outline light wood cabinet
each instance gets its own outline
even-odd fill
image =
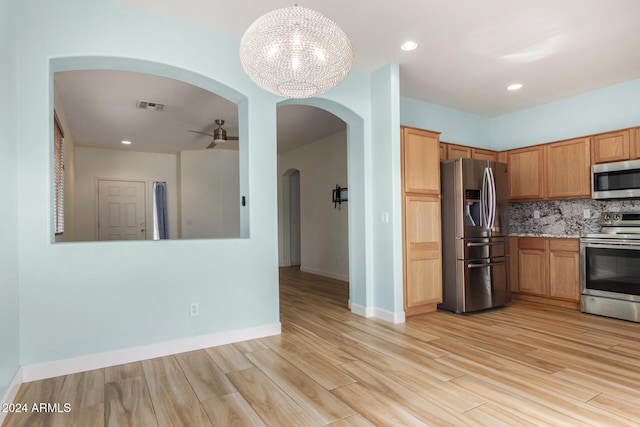
[[[585,137],[549,144],[545,146],[545,150],[546,192],[547,198],[552,199],[581,198],[589,198],[591,193],[590,182],[590,138]]]
[[[640,158],[640,128],[635,128],[631,130],[632,141],[631,157],[632,159],[636,159]]]
[[[440,144],[440,160],[442,161],[457,158],[470,158],[484,160],[497,161],[498,156],[498,152],[491,150],[450,143],[442,142]]]
[[[471,151],[471,158],[476,159],[483,160],[496,161],[497,159],[497,152],[490,150],[476,148],[472,148]]]
[[[439,133],[402,126],[401,133],[402,206],[403,210],[403,258],[404,306],[406,316],[436,310],[438,303],[442,302],[441,222],[440,201],[440,150]]]
[[[447,160],[447,144],[443,142],[440,142],[439,147],[439,157],[441,162]]]
[[[550,296],[575,302],[579,301],[580,297],[579,284],[579,239],[560,239],[548,238],[549,254],[549,292]]]
[[[404,193],[411,194],[440,194],[439,151],[439,133],[408,127],[402,127],[402,152],[401,156],[402,164],[402,177]]]
[[[543,161],[544,155],[544,146],[534,146],[507,151],[508,175],[508,189],[509,199],[514,200],[530,200],[543,199],[545,196],[545,184],[544,165]]]
[[[457,158],[471,158],[471,147],[454,144],[447,144],[447,160]]]
[[[631,130],[628,129],[595,135],[591,137],[592,160],[593,164],[630,160],[631,156]]]
[[[496,158],[498,162],[505,163],[505,164],[508,163],[508,159],[507,152],[505,151],[500,151],[502,152],[497,152]]]
[[[441,242],[440,203],[439,196],[407,196],[405,200],[404,222],[405,232],[405,311],[407,315],[411,315],[434,310],[436,305],[442,301],[442,275]]]
[[[547,255],[547,239],[522,237],[518,239],[518,291],[543,296],[548,295],[547,268],[547,264],[546,259]]]
[[[510,264],[511,286],[512,292],[520,293],[521,298],[578,308],[580,299],[579,282],[579,239],[571,238],[515,237],[510,237],[510,254],[512,258]],[[518,261],[513,261],[514,255]],[[512,249],[515,245],[517,250]]]
[[[519,292],[519,282],[518,277],[519,273],[518,264],[518,237],[511,236],[508,238],[509,252],[509,290],[512,292]]]

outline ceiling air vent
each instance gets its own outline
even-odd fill
[[[166,108],[166,104],[159,103],[153,102],[148,101],[138,100],[136,107],[140,109],[155,111],[164,111]]]

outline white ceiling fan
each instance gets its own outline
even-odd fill
[[[238,136],[227,136],[226,130],[222,128],[224,121],[223,119],[216,119],[215,122],[218,126],[213,132],[213,134],[193,130],[189,130],[189,132],[200,134],[212,137],[213,141],[205,148],[208,149],[213,148],[220,144],[224,144],[228,141],[235,140],[239,140]]]

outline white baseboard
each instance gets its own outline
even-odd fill
[[[182,339],[96,354],[92,354],[73,358],[24,366],[22,370],[22,381],[27,382],[76,373],[96,369],[160,357],[216,346],[281,334],[281,323],[276,323],[252,328],[243,329],[187,338]]]
[[[374,316],[374,308],[370,307],[366,307],[358,304],[352,303],[351,304],[351,311],[356,314],[364,317],[369,318]]]
[[[374,307],[366,307],[356,304],[351,303],[350,306],[352,312],[361,316],[369,318],[374,317],[392,323],[405,323],[406,320],[404,311],[397,313],[382,309]]]
[[[19,368],[14,378],[10,384],[5,394],[0,401],[0,403],[9,403],[14,402],[20,387],[24,381],[23,380],[23,368]],[[0,410],[0,425],[2,425],[8,413],[4,411]]]
[[[404,311],[400,312],[393,312],[386,310],[378,308],[374,308],[374,317],[381,319],[388,322],[396,324],[401,323],[405,323],[406,320]]]
[[[300,266],[300,271],[318,275],[319,275],[343,281],[349,281],[348,273],[347,275],[330,271],[318,269],[312,267]]]

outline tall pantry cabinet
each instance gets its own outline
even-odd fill
[[[403,126],[401,131],[402,208],[403,212],[403,263],[404,285],[404,309],[407,316],[436,310],[438,303],[442,302],[441,226],[440,193],[439,133]]]

